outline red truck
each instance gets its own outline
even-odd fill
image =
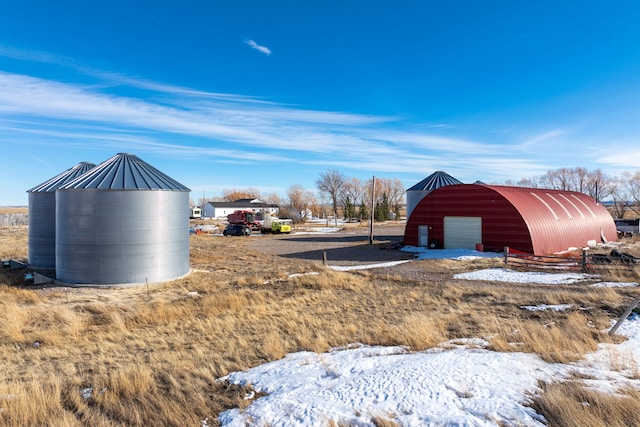
[[[253,231],[260,231],[262,227],[262,219],[261,212],[256,213],[252,211],[248,210],[237,210],[227,216],[227,219],[230,224],[244,224],[248,226]]]

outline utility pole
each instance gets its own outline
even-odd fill
[[[369,244],[373,244],[374,239],[373,226],[374,219],[374,215],[375,187],[375,176],[373,176],[372,181],[371,202],[370,216],[369,233]]]

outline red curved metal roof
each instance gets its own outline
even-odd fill
[[[532,188],[470,184],[459,184],[440,188],[429,194],[417,205],[407,223],[405,234],[405,244],[417,245],[418,224],[430,226],[429,237],[443,242],[444,236],[443,216],[482,217],[482,243],[487,247],[497,249],[507,246],[525,252],[537,254],[548,254],[574,247],[585,247],[591,239],[599,242],[603,240],[614,241],[617,237],[616,227],[612,218],[608,211],[589,196],[577,192]]]

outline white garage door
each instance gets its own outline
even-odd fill
[[[482,243],[482,222],[481,217],[454,217],[444,216],[444,248],[448,249],[459,248],[475,249],[477,243]]]

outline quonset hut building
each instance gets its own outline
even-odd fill
[[[28,190],[29,205],[28,226],[28,258],[31,266],[38,269],[55,269],[55,242],[56,214],[55,191],[92,168],[96,165],[88,162],[81,162],[75,166],[44,182]]]
[[[478,244],[485,250],[503,250],[505,246],[522,252],[539,255],[546,255],[576,247],[586,247],[590,242],[613,241],[617,239],[617,231],[613,220],[606,208],[587,195],[576,192],[545,189],[487,185],[481,184],[459,184],[441,187],[431,192],[420,201],[407,221],[404,239],[406,245],[423,246],[433,248],[478,248]]]
[[[133,155],[120,153],[61,186],[55,192],[55,258],[56,280],[71,284],[94,284],[98,285],[140,283],[169,280],[189,273],[189,189]]]

